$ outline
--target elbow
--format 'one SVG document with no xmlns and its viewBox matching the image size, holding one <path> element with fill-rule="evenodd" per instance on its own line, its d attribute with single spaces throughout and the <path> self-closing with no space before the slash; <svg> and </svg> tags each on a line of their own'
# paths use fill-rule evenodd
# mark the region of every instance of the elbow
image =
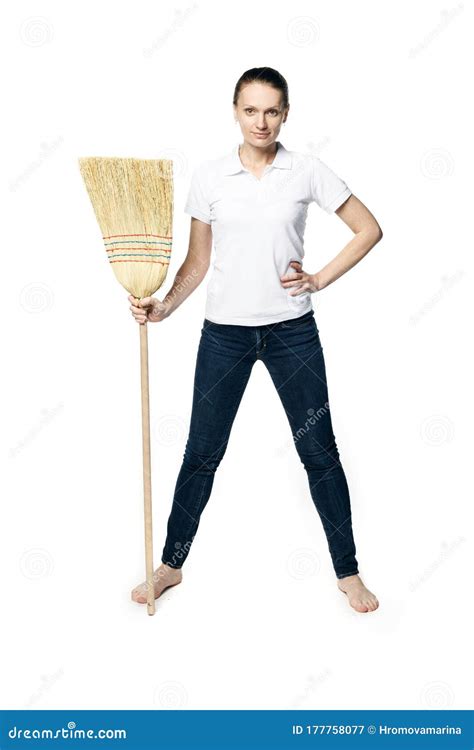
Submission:
<svg viewBox="0 0 474 750">
<path fill-rule="evenodd" d="M 373 245 L 377 244 L 382 238 L 383 237 L 383 233 L 381 228 L 378 223 L 374 223 L 376 224 L 371 226 L 368 231 L 370 235 Z"/>
</svg>

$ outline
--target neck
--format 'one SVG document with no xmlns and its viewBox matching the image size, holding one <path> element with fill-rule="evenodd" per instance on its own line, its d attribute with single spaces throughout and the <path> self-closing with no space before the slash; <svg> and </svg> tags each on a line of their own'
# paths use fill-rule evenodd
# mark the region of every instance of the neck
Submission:
<svg viewBox="0 0 474 750">
<path fill-rule="evenodd" d="M 251 166 L 258 167 L 272 162 L 276 155 L 278 148 L 277 142 L 276 141 L 263 148 L 254 146 L 246 141 L 242 144 L 239 144 L 238 153 L 242 161 Z"/>
</svg>

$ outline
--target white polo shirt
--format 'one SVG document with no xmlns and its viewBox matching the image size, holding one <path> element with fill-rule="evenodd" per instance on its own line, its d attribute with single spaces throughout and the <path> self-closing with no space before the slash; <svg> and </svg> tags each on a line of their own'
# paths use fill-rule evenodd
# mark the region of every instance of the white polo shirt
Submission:
<svg viewBox="0 0 474 750">
<path fill-rule="evenodd" d="M 242 165 L 236 144 L 231 152 L 220 158 L 201 162 L 194 170 L 184 212 L 212 226 L 215 257 L 210 280 L 208 284 L 205 317 L 214 323 L 254 326 L 269 324 L 298 317 L 313 309 L 310 291 L 290 298 L 289 294 L 294 288 L 283 288 L 279 277 L 288 272 L 289 263 L 293 260 L 304 261 L 304 233 L 309 203 L 314 202 L 328 213 L 334 212 L 351 195 L 351 191 L 343 180 L 315 155 L 289 151 L 277 140 L 277 151 L 272 163 L 267 165 L 260 180 Z"/>
</svg>

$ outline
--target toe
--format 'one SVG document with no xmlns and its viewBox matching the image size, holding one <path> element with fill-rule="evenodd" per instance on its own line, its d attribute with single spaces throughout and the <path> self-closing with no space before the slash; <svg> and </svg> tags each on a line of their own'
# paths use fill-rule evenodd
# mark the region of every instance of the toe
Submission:
<svg viewBox="0 0 474 750">
<path fill-rule="evenodd" d="M 134 588 L 131 595 L 132 600 L 133 600 L 139 603 L 144 603 L 147 599 L 146 595 L 146 591 L 143 586 L 144 585 L 140 585 Z"/>
<path fill-rule="evenodd" d="M 145 595 L 143 593 L 139 592 L 138 592 L 132 597 L 133 601 L 134 601 L 138 603 L 146 603 L 147 599 Z"/>
</svg>

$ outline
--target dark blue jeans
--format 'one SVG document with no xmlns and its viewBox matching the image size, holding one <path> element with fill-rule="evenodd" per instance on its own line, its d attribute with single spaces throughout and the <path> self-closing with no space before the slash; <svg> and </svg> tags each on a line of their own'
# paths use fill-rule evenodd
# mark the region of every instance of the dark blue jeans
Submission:
<svg viewBox="0 0 474 750">
<path fill-rule="evenodd" d="M 232 425 L 255 362 L 259 359 L 265 364 L 276 387 L 292 431 L 294 444 L 308 476 L 310 492 L 325 531 L 335 573 L 338 578 L 358 573 L 355 544 L 353 537 L 349 491 L 332 428 L 324 358 L 313 310 L 297 318 L 263 326 L 249 326 L 218 324 L 204 319 L 197 356 L 190 428 L 182 465 L 177 480 L 172 507 L 167 526 L 167 535 L 161 561 L 174 568 L 181 568 L 188 555 L 204 509 L 210 496 L 216 471 L 225 453 Z"/>
</svg>

